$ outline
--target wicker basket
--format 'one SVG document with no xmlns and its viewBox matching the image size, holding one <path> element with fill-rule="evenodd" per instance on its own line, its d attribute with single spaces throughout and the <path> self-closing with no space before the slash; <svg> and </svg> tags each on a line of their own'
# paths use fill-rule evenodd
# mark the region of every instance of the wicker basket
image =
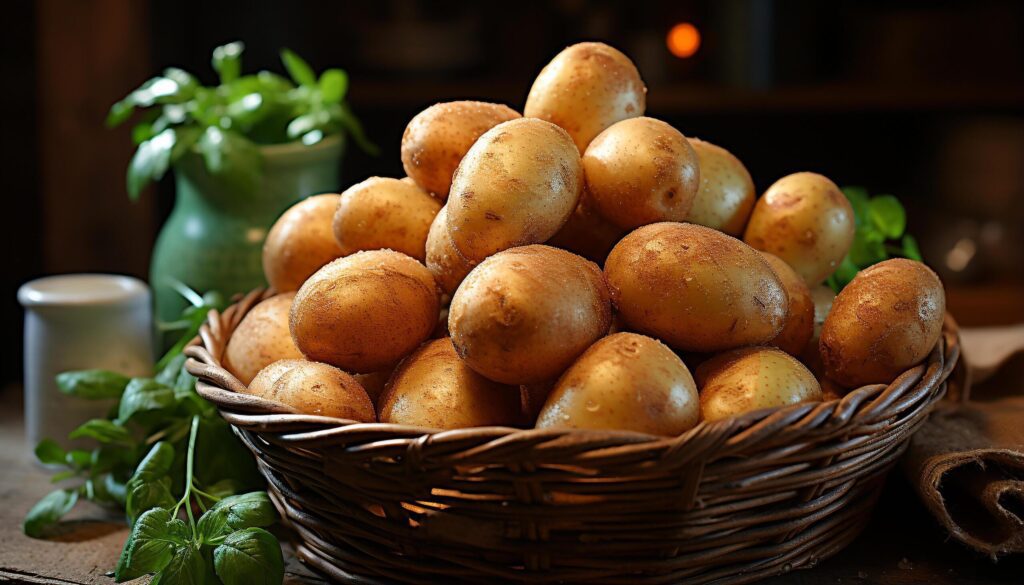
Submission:
<svg viewBox="0 0 1024 585">
<path fill-rule="evenodd" d="M 946 389 L 946 380 L 960 355 L 955 323 L 948 318 L 942 339 L 923 364 L 908 370 L 891 384 L 861 387 L 839 400 L 756 412 L 734 419 L 702 424 L 681 436 L 668 438 L 625 432 L 530 430 L 489 427 L 440 432 L 391 424 L 368 424 L 294 413 L 287 406 L 235 392 L 244 386 L 218 363 L 226 343 L 241 318 L 268 293 L 255 290 L 221 314 L 211 313 L 198 341 L 188 348 L 188 370 L 198 377 L 197 391 L 214 404 L 256 456 L 280 512 L 299 537 L 298 553 L 305 561 L 339 582 L 367 584 L 416 583 L 595 583 L 610 584 L 745 583 L 810 565 L 839 551 L 862 530 L 888 471 Z"/>
</svg>

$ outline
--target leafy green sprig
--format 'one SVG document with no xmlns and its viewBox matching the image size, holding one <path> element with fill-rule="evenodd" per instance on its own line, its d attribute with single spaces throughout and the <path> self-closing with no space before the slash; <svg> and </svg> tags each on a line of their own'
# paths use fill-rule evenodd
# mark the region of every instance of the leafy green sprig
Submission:
<svg viewBox="0 0 1024 585">
<path fill-rule="evenodd" d="M 68 435 L 72 439 L 90 438 L 97 442 L 96 448 L 66 450 L 50 438 L 42 440 L 34 450 L 41 463 L 63 467 L 51 478 L 54 483 L 74 483 L 45 495 L 26 515 L 22 530 L 29 536 L 44 537 L 82 499 L 125 511 L 130 521 L 150 506 L 165 503 L 173 489 L 184 484 L 185 476 L 184 454 L 191 421 L 198 416 L 203 432 L 198 448 L 202 456 L 195 474 L 209 493 L 221 496 L 263 486 L 251 456 L 210 404 L 195 393 L 195 380 L 184 368 L 183 348 L 196 334 L 208 311 L 224 308 L 226 301 L 221 294 L 212 293 L 202 296 L 182 286 L 182 292 L 192 303 L 179 322 L 168 324 L 169 328 L 180 334 L 180 339 L 159 361 L 153 378 L 130 378 L 118 373 L 102 370 L 67 371 L 56 377 L 61 392 L 84 399 L 110 401 L 112 406 L 107 417 L 86 421 Z M 157 446 L 173 455 L 171 469 L 164 486 L 139 480 L 138 470 L 144 468 Z"/>
<path fill-rule="evenodd" d="M 173 585 L 197 585 L 222 583 L 226 585 L 278 585 L 283 582 L 284 564 L 281 549 L 277 539 L 263 528 L 277 520 L 274 509 L 265 491 L 224 497 L 198 489 L 195 475 L 197 438 L 200 426 L 200 416 L 192 416 L 186 458 L 186 480 L 182 497 L 175 501 L 166 487 L 172 482 L 169 475 L 174 459 L 174 449 L 167 442 L 157 442 L 139 466 L 129 483 L 149 487 L 155 494 L 135 520 L 114 573 L 115 581 L 119 583 L 135 579 L 147 574 L 154 574 L 152 584 Z M 198 519 L 193 504 L 202 512 Z M 180 517 L 183 508 L 187 521 Z"/>
<path fill-rule="evenodd" d="M 848 284 L 860 270 L 892 257 L 903 257 L 923 261 L 916 239 L 906 232 L 906 212 L 899 200 L 891 195 L 870 196 L 866 189 L 859 187 L 844 187 L 843 192 L 850 202 L 854 212 L 856 229 L 854 240 L 848 253 L 835 272 L 826 282 L 837 293 Z"/>
<path fill-rule="evenodd" d="M 366 153 L 377 154 L 378 148 L 367 139 L 360 123 L 345 100 L 349 85 L 347 73 L 341 69 L 327 69 L 318 78 L 308 63 L 288 49 L 281 50 L 281 59 L 291 79 L 268 71 L 241 76 L 241 58 L 245 44 L 235 41 L 213 50 L 212 65 L 221 83 L 213 87 L 203 86 L 194 75 L 179 68 L 167 68 L 162 75 L 151 79 L 112 106 L 106 121 L 111 128 L 128 120 L 137 109 L 146 109 L 131 134 L 138 148 L 127 169 L 127 190 L 134 200 L 150 181 L 157 181 L 173 166 L 189 155 L 200 155 L 208 172 L 238 189 L 251 190 L 258 184 L 263 160 L 256 145 L 274 144 L 296 141 L 312 146 L 331 134 L 348 134 Z"/>
</svg>

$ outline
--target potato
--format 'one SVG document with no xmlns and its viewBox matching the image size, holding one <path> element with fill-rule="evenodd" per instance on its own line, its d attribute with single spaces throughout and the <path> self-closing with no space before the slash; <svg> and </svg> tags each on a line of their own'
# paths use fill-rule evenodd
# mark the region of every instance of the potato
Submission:
<svg viewBox="0 0 1024 585">
<path fill-rule="evenodd" d="M 487 259 L 473 270 L 455 293 L 450 307 L 449 328 L 455 348 L 470 367 L 490 379 L 507 384 L 528 384 L 554 378 L 560 374 L 592 343 L 607 333 L 612 318 L 608 290 L 600 269 L 595 264 L 563 250 L 541 244 L 508 249 Z"/>
<path fill-rule="evenodd" d="M 697 154 L 700 171 L 700 185 L 686 221 L 715 229 L 736 237 L 741 237 L 756 199 L 755 186 L 748 171 L 741 161 L 724 148 L 699 139 L 689 138 L 689 143 Z"/>
<path fill-rule="evenodd" d="M 421 187 L 443 201 L 447 199 L 454 171 L 470 148 L 482 134 L 499 123 L 522 117 L 519 113 L 505 105 L 474 101 L 455 101 L 433 105 L 419 113 L 410 121 L 403 134 L 401 145 L 401 160 L 406 173 Z"/>
<path fill-rule="evenodd" d="M 626 430 L 668 436 L 678 435 L 694 427 L 699 421 L 700 410 L 696 384 L 683 361 L 658 340 L 632 333 L 617 333 L 597 341 L 565 372 L 546 401 L 536 424 L 538 428 L 564 428 Z"/>
<path fill-rule="evenodd" d="M 425 267 L 406 255 L 390 250 L 360 252 L 331 262 L 310 277 L 295 296 L 290 315 L 290 330 L 296 345 L 308 359 L 328 363 L 350 372 L 367 373 L 378 371 L 397 362 L 429 337 L 435 326 L 439 310 L 439 296 L 433 278 Z"/>
<path fill-rule="evenodd" d="M 442 290 L 447 294 L 453 294 L 474 265 L 462 255 L 452 242 L 447 225 L 447 205 L 440 210 L 430 227 L 426 242 L 426 266 L 431 273 Z"/>
<path fill-rule="evenodd" d="M 709 352 L 769 342 L 781 332 L 785 322 L 788 300 L 782 283 L 761 255 L 738 240 L 715 230 L 698 225 L 666 222 L 645 226 L 634 231 L 616 245 L 605 262 L 605 272 L 619 314 L 628 329 L 651 335 L 680 350 L 696 352 Z"/>
<path fill-rule="evenodd" d="M 644 115 L 647 90 L 634 64 L 621 52 L 603 43 L 585 42 L 573 45 L 560 52 L 540 73 L 531 87 L 524 109 L 524 116 L 546 120 L 563 128 L 570 134 L 580 153 L 584 152 L 591 141 L 604 130 L 619 121 Z"/>
<path fill-rule="evenodd" d="M 323 194 L 310 197 L 294 205 L 278 218 L 268 233 L 264 242 L 262 254 L 262 264 L 265 276 L 270 286 L 279 292 L 295 292 L 305 280 L 325 264 L 343 255 L 342 251 L 335 240 L 331 226 L 339 198 L 337 194 Z"/>
<path fill-rule="evenodd" d="M 375 372 L 363 374 L 356 374 L 352 377 L 364 388 L 372 403 L 377 404 L 379 399 L 382 394 L 386 384 L 392 374 L 393 369 L 388 368 Z"/>
<path fill-rule="evenodd" d="M 626 235 L 627 231 L 607 221 L 596 212 L 584 191 L 579 204 L 564 226 L 546 244 L 567 250 L 599 264 L 603 264 L 614 245 Z"/>
<path fill-rule="evenodd" d="M 814 375 L 796 359 L 776 348 L 760 347 L 747 347 L 727 352 L 714 357 L 700 365 L 695 372 L 700 392 L 700 406 L 703 420 L 710 422 L 740 415 L 747 412 L 768 408 L 785 406 L 805 402 L 823 400 L 822 391 Z"/>
<path fill-rule="evenodd" d="M 814 331 L 815 308 L 809 287 L 793 269 L 778 257 L 766 252 L 762 252 L 762 256 L 766 259 L 769 265 L 778 277 L 787 293 L 788 303 L 785 324 L 781 332 L 772 340 L 770 344 L 796 357 L 805 349 Z"/>
<path fill-rule="evenodd" d="M 832 181 L 821 175 L 802 171 L 777 180 L 756 203 L 745 232 L 744 241 L 756 249 L 772 253 L 786 262 L 811 286 L 818 285 L 834 272 L 847 253 L 853 241 L 855 228 L 853 208 L 846 197 Z"/>
<path fill-rule="evenodd" d="M 663 121 L 645 117 L 639 117 L 618 122 L 597 136 L 591 143 L 582 158 L 587 193 L 597 212 L 610 222 L 622 228 L 629 229 L 661 221 L 682 221 L 686 219 L 699 186 L 700 173 L 697 155 L 684 136 L 677 130 Z"/>
<path fill-rule="evenodd" d="M 580 157 L 568 135 L 561 128 L 541 120 L 524 118 L 502 123 L 483 134 L 464 157 L 454 176 L 448 204 L 448 228 L 455 247 L 470 261 L 479 262 L 494 253 L 515 246 L 544 242 L 560 230 L 578 204 L 583 182 Z"/>
<path fill-rule="evenodd" d="M 390 249 L 401 252 L 422 262 L 425 258 L 425 246 L 430 226 L 441 207 L 440 203 L 421 188 L 398 179 L 372 177 L 347 189 L 342 193 L 332 224 L 334 237 L 343 254 L 347 255 L 364 250 Z"/>
<path fill-rule="evenodd" d="M 923 361 L 935 346 L 942 332 L 945 309 L 945 297 L 942 284 L 934 272 L 922 263 L 906 259 L 889 259 L 863 270 L 839 293 L 823 326 L 819 344 L 826 375 L 842 385 L 850 388 L 875 383 L 889 383 L 904 371 Z"/>
<path fill-rule="evenodd" d="M 491 381 L 472 370 L 458 356 L 449 338 L 429 341 L 402 362 L 391 377 L 380 400 L 380 421 L 390 423 L 440 429 L 452 429 L 483 426 L 513 426 L 521 423 L 519 388 Z"/>
<path fill-rule="evenodd" d="M 244 384 L 249 384 L 258 372 L 273 362 L 284 359 L 299 359 L 303 357 L 291 338 L 289 331 L 289 312 L 295 292 L 274 296 L 259 303 L 249 311 L 233 332 L 226 346 L 222 360 L 222 366 Z"/>
<path fill-rule="evenodd" d="M 365 390 L 353 377 L 338 369 L 326 364 L 302 360 L 280 360 L 261 370 L 248 387 L 247 393 L 288 405 L 300 413 L 338 418 L 360 422 L 376 422 L 374 408 Z"/>
</svg>

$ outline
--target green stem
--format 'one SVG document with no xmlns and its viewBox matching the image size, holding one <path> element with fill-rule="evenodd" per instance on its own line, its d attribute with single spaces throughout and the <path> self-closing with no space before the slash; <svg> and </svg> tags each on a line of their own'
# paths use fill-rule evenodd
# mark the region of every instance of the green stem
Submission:
<svg viewBox="0 0 1024 585">
<path fill-rule="evenodd" d="M 218 496 L 213 495 L 203 491 L 197 488 L 193 487 L 193 492 L 210 500 L 214 502 L 218 502 L 223 499 Z"/>
<path fill-rule="evenodd" d="M 194 533 L 196 525 L 189 500 L 193 489 L 193 478 L 195 447 L 200 417 L 196 414 L 192 419 L 186 459 L 186 472 L 185 493 L 175 506 L 172 516 L 176 516 L 181 506 L 185 505 L 186 512 L 189 519 L 190 525 Z"/>
</svg>

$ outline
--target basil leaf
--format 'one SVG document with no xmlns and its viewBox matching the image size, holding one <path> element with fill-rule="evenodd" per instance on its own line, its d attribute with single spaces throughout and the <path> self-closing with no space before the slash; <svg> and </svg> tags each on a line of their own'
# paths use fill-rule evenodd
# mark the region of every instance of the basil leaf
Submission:
<svg viewBox="0 0 1024 585">
<path fill-rule="evenodd" d="M 54 440 L 47 438 L 39 442 L 34 451 L 37 458 L 41 463 L 53 465 L 61 464 L 65 464 L 66 453 L 64 449 Z"/>
<path fill-rule="evenodd" d="M 904 208 L 897 198 L 891 195 L 881 195 L 872 198 L 869 203 L 868 213 L 872 224 L 886 237 L 894 239 L 902 236 L 906 228 L 906 214 Z"/>
<path fill-rule="evenodd" d="M 278 515 L 268 495 L 261 491 L 226 497 L 215 504 L 210 511 L 224 511 L 227 525 L 234 530 L 253 527 L 265 527 L 274 523 Z"/>
<path fill-rule="evenodd" d="M 238 78 L 241 70 L 241 63 L 240 59 L 244 49 L 244 43 L 236 41 L 218 47 L 214 49 L 212 57 L 212 65 L 214 69 L 218 74 L 222 84 L 230 83 Z"/>
<path fill-rule="evenodd" d="M 842 191 L 849 201 L 854 212 L 855 226 L 859 228 L 868 221 L 869 197 L 868 191 L 862 187 L 843 187 Z"/>
<path fill-rule="evenodd" d="M 281 50 L 280 57 L 286 69 L 296 84 L 303 86 L 310 87 L 316 86 L 316 77 L 311 67 L 299 56 L 289 49 L 286 48 Z"/>
<path fill-rule="evenodd" d="M 114 572 L 115 581 L 119 583 L 137 578 L 149 573 L 161 571 L 171 562 L 176 546 L 186 544 L 181 539 L 179 533 L 171 528 L 172 521 L 171 512 L 163 508 L 155 508 L 144 513 L 133 526 Z"/>
<path fill-rule="evenodd" d="M 120 403 L 118 413 L 118 421 L 124 423 L 139 413 L 166 410 L 174 406 L 175 402 L 173 390 L 153 379 L 137 378 L 131 380 L 125 390 Z"/>
<path fill-rule="evenodd" d="M 197 142 L 199 153 L 203 156 L 208 171 L 226 181 L 231 188 L 246 192 L 253 192 L 257 188 L 262 166 L 262 157 L 257 147 L 250 141 L 235 132 L 223 130 L 215 126 L 208 126 Z"/>
<path fill-rule="evenodd" d="M 107 419 L 92 419 L 73 430 L 69 435 L 69 439 L 86 438 L 84 437 L 92 438 L 102 443 L 117 443 L 126 445 L 130 445 L 134 443 L 132 435 L 126 428 L 115 423 Z"/>
<path fill-rule="evenodd" d="M 172 558 L 165 568 L 155 576 L 149 585 L 200 585 L 216 583 L 216 578 L 212 573 L 200 550 L 192 546 L 188 545 L 176 549 Z"/>
<path fill-rule="evenodd" d="M 283 582 L 284 566 L 280 545 L 274 536 L 261 528 L 248 528 L 229 535 L 222 544 L 214 549 L 214 567 L 217 575 L 225 585 L 279 585 Z"/>
<path fill-rule="evenodd" d="M 67 451 L 65 459 L 66 464 L 77 469 L 85 468 L 91 465 L 92 460 L 92 456 L 90 452 L 76 449 L 76 450 Z"/>
<path fill-rule="evenodd" d="M 129 164 L 127 175 L 127 189 L 132 200 L 137 199 L 143 188 L 151 181 L 159 180 L 165 173 L 170 163 L 172 149 L 175 147 L 176 136 L 174 128 L 167 128 L 152 138 L 140 144 Z"/>
<path fill-rule="evenodd" d="M 852 261 L 853 265 L 860 267 L 864 267 L 869 266 L 887 258 L 884 243 L 884 237 L 878 237 L 877 232 L 858 230 L 851 245 L 847 258 Z"/>
<path fill-rule="evenodd" d="M 36 503 L 29 511 L 23 523 L 23 530 L 26 535 L 35 538 L 40 538 L 45 535 L 48 530 L 73 508 L 79 497 L 77 490 L 62 490 L 52 491 Z"/>
<path fill-rule="evenodd" d="M 126 514 L 130 525 L 134 526 L 146 513 L 154 509 L 173 507 L 177 503 L 170 491 L 171 479 L 166 476 L 158 478 L 146 476 L 135 476 L 127 482 L 125 500 Z"/>
<path fill-rule="evenodd" d="M 908 258 L 921 262 L 923 262 L 923 258 L 915 238 L 909 234 L 905 234 L 901 240 L 903 255 Z"/>
<path fill-rule="evenodd" d="M 149 474 L 152 476 L 161 476 L 169 473 L 173 464 L 175 455 L 175 448 L 169 443 L 164 441 L 160 441 L 155 444 L 141 461 L 134 472 L 133 477 Z"/>
<path fill-rule="evenodd" d="M 186 356 L 180 353 L 173 356 L 154 378 L 156 382 L 172 388 L 175 384 L 186 360 Z"/>
<path fill-rule="evenodd" d="M 197 524 L 197 539 L 203 543 L 207 543 L 223 535 L 228 528 L 228 513 L 224 510 L 211 509 L 202 515 Z"/>
<path fill-rule="evenodd" d="M 109 496 L 112 502 L 120 506 L 125 506 L 127 497 L 126 484 L 117 480 L 111 472 L 104 475 L 103 481 L 104 489 Z"/>
<path fill-rule="evenodd" d="M 106 399 L 119 398 L 129 382 L 129 377 L 110 371 L 94 369 L 92 370 L 70 371 L 61 373 L 56 376 L 56 383 L 61 392 L 65 394 L 88 399 Z"/>
<path fill-rule="evenodd" d="M 66 470 L 54 474 L 50 479 L 51 484 L 55 484 L 66 480 L 78 475 L 78 471 L 74 470 Z"/>
<path fill-rule="evenodd" d="M 112 105 L 106 118 L 105 123 L 108 128 L 112 128 L 118 126 L 131 117 L 135 109 L 135 104 L 131 97 L 130 95 L 124 99 L 119 101 Z"/>
<path fill-rule="evenodd" d="M 322 73 L 319 80 L 319 86 L 322 100 L 327 103 L 339 103 L 344 97 L 348 88 L 348 77 L 346 71 L 339 69 L 329 69 Z"/>
</svg>

